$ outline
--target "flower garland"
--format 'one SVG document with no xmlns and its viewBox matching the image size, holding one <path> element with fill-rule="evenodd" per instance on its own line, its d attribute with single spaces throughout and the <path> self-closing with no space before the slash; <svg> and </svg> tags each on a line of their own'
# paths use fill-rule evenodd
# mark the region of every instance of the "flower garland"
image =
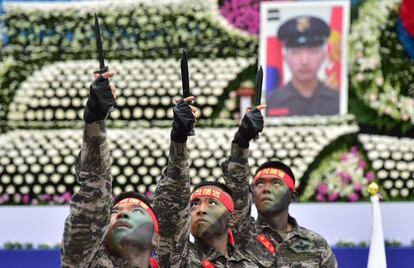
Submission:
<svg viewBox="0 0 414 268">
<path fill-rule="evenodd" d="M 331 155 L 329 159 L 322 162 L 320 166 L 310 174 L 307 186 L 300 200 L 309 201 L 311 200 L 321 202 L 330 201 L 328 202 L 339 201 L 346 201 L 355 202 L 362 198 L 365 199 L 369 196 L 367 189 L 367 185 L 375 178 L 375 174 L 367 168 L 367 162 L 361 154 L 356 146 L 352 146 L 349 151 L 340 150 Z"/>
<path fill-rule="evenodd" d="M 226 18 L 232 25 L 243 30 L 255 35 L 257 35 L 259 31 L 259 26 L 260 10 L 259 6 L 261 1 L 253 0 L 225 0 L 220 8 L 220 14 Z"/>
<path fill-rule="evenodd" d="M 394 85 L 390 80 L 390 73 L 383 73 L 383 68 L 389 67 L 388 72 L 396 71 L 388 66 L 382 66 L 381 61 L 381 44 L 379 41 L 392 12 L 396 12 L 400 4 L 400 0 L 386 0 L 382 1 L 368 0 L 361 6 L 359 18 L 352 26 L 352 30 L 350 36 L 350 50 L 351 60 L 350 64 L 351 68 L 351 84 L 356 90 L 357 96 L 368 106 L 377 111 L 379 116 L 386 115 L 397 121 L 402 123 L 407 122 L 414 123 L 414 101 L 413 97 L 401 95 L 401 90 L 398 85 Z"/>
</svg>

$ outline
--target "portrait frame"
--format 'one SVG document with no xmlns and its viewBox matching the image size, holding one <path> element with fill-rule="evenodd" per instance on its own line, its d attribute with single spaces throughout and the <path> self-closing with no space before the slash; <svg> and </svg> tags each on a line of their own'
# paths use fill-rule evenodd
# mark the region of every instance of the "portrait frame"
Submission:
<svg viewBox="0 0 414 268">
<path fill-rule="evenodd" d="M 348 50 L 347 43 L 350 24 L 350 4 L 348 0 L 326 1 L 317 1 L 277 2 L 262 2 L 260 6 L 260 24 L 259 47 L 259 63 L 263 68 L 263 76 L 262 103 L 271 103 L 269 96 L 276 90 L 283 90 L 285 85 L 292 79 L 292 73 L 288 65 L 285 60 L 286 50 L 284 42 L 278 38 L 277 34 L 280 27 L 285 23 L 290 20 L 301 17 L 316 17 L 323 21 L 328 25 L 330 32 L 323 46 L 325 53 L 325 57 L 317 72 L 317 79 L 331 89 L 337 90 L 339 94 L 335 93 L 338 100 L 338 107 L 331 107 L 339 112 L 334 115 L 342 115 L 347 113 L 348 107 L 348 60 L 347 62 Z M 288 108 L 277 109 L 267 106 L 265 114 L 267 118 L 276 118 L 282 116 L 291 116 Z M 317 113 L 310 115 L 295 114 L 301 116 L 313 116 Z M 328 106 L 333 106 L 331 101 Z"/>
</svg>

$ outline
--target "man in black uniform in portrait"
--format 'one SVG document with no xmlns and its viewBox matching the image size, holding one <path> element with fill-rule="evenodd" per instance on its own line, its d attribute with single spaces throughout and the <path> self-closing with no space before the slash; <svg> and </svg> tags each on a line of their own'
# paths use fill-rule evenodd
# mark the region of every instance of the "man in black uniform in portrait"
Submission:
<svg viewBox="0 0 414 268">
<path fill-rule="evenodd" d="M 282 41 L 284 49 L 284 58 L 290 70 L 292 77 L 283 87 L 273 90 L 266 98 L 267 109 L 266 112 L 268 116 L 301 115 L 333 115 L 339 113 L 339 91 L 329 87 L 319 80 L 317 76 L 319 70 L 326 57 L 326 47 L 325 43 L 330 34 L 330 28 L 322 19 L 312 16 L 300 16 L 288 20 L 280 26 L 277 34 L 278 38 Z"/>
</svg>

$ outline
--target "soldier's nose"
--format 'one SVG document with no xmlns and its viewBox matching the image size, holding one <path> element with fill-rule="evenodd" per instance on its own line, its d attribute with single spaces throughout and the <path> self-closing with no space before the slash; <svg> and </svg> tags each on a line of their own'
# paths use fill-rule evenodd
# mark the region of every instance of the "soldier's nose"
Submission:
<svg viewBox="0 0 414 268">
<path fill-rule="evenodd" d="M 263 190 L 263 193 L 270 193 L 270 191 L 266 186 Z"/>
<path fill-rule="evenodd" d="M 117 219 L 122 218 L 129 218 L 129 215 L 125 212 L 121 212 L 117 215 Z"/>
</svg>

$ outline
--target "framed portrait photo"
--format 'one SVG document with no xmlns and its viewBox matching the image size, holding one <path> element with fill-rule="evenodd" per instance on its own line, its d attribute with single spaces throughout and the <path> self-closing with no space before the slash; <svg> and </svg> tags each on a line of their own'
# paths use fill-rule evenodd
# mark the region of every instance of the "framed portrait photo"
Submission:
<svg viewBox="0 0 414 268">
<path fill-rule="evenodd" d="M 300 1 L 295 2 L 261 2 L 260 23 L 260 37 L 259 62 L 263 67 L 263 99 L 267 105 L 266 112 L 266 117 L 293 116 L 312 116 L 316 115 L 329 116 L 347 113 L 348 92 L 347 69 L 347 41 L 349 26 L 349 1 Z"/>
</svg>

